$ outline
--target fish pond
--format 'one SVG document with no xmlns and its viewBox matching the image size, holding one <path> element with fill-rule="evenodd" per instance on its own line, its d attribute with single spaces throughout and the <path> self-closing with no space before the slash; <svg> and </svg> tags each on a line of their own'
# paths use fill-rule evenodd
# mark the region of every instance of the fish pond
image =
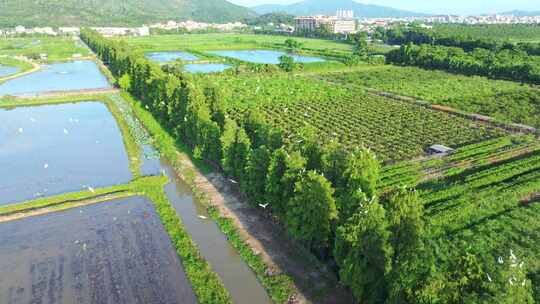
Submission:
<svg viewBox="0 0 540 304">
<path fill-rule="evenodd" d="M 94 61 L 85 60 L 76 61 L 43 65 L 39 71 L 17 78 L 10 80 L 0 84 L 0 96 L 7 95 L 19 96 L 22 95 L 36 95 L 42 93 L 61 91 L 86 90 L 112 88 L 106 77 L 102 74 L 97 65 Z"/>
<path fill-rule="evenodd" d="M 85 190 L 89 187 L 93 188 L 128 183 L 131 179 L 128 157 L 120 130 L 115 119 L 104 104 L 100 102 L 81 102 L 72 104 L 48 105 L 7 109 L 0 108 L 0 172 L 0 205 L 70 192 Z"/>
<path fill-rule="evenodd" d="M 207 53 L 223 57 L 227 57 L 236 59 L 252 63 L 265 64 L 278 64 L 280 56 L 287 55 L 293 57 L 296 62 L 303 63 L 323 62 L 327 60 L 317 57 L 305 56 L 293 54 L 285 53 L 287 52 L 268 50 L 240 50 L 236 51 L 232 51 L 208 51 Z"/>
<path fill-rule="evenodd" d="M 20 70 L 20 68 L 11 66 L 1 65 L 0 63 L 0 77 L 4 77 L 12 75 L 18 73 Z"/>
<path fill-rule="evenodd" d="M 184 65 L 184 70 L 191 73 L 215 73 L 222 72 L 232 67 L 231 65 L 214 63 L 201 63 L 197 64 L 188 64 Z"/>
<path fill-rule="evenodd" d="M 196 298 L 186 277 L 180 260 L 150 201 L 141 197 L 131 197 L 13 221 L 0 224 L 0 303 L 12 304 L 21 303 L 150 303 L 157 304 L 184 303 L 188 304 L 197 303 Z"/>
<path fill-rule="evenodd" d="M 147 53 L 145 54 L 146 58 L 156 62 L 163 63 L 175 61 L 179 59 L 185 61 L 193 61 L 198 60 L 198 57 L 192 54 L 186 52 L 178 51 L 165 51 L 161 52 L 155 52 Z"/>
</svg>

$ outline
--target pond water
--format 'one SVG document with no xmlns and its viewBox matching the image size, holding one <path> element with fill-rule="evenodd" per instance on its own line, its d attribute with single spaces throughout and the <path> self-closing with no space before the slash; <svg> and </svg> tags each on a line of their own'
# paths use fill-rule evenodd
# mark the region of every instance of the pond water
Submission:
<svg viewBox="0 0 540 304">
<path fill-rule="evenodd" d="M 222 72 L 232 67 L 232 66 L 226 64 L 206 63 L 208 64 L 202 63 L 200 64 L 188 64 L 184 66 L 185 71 L 192 73 L 211 73 Z"/>
<path fill-rule="evenodd" d="M 95 62 L 86 60 L 72 62 L 51 64 L 42 66 L 41 70 L 0 84 L 0 96 L 5 95 L 33 95 L 41 93 L 56 91 L 65 91 L 89 89 L 97 89 L 112 88 L 107 79 L 100 71 Z"/>
<path fill-rule="evenodd" d="M 3 77 L 15 74 L 16 73 L 20 70 L 20 68 L 11 66 L 1 65 L 0 63 L 0 77 Z"/>
<path fill-rule="evenodd" d="M 152 204 L 147 198 L 131 197 L 18 220 L 0 224 L 0 303 L 148 303 L 159 304 L 180 303 L 193 304 L 197 301 L 185 274 L 180 260 Z"/>
<path fill-rule="evenodd" d="M 242 50 L 238 51 L 211 51 L 207 52 L 207 53 L 224 57 L 228 57 L 244 61 L 253 63 L 266 64 L 279 64 L 279 57 L 284 55 L 288 55 L 294 58 L 296 62 L 307 63 L 320 62 L 324 62 L 325 59 L 317 57 L 304 56 L 300 55 L 289 54 L 285 52 L 269 50 Z"/>
<path fill-rule="evenodd" d="M 82 102 L 73 104 L 50 105 L 30 107 L 19 107 L 10 110 L 0 109 L 0 182 L 0 205 L 64 193 L 119 184 L 128 183 L 131 178 L 128 158 L 123 142 L 122 135 L 114 118 L 102 102 Z"/>
<path fill-rule="evenodd" d="M 191 61 L 198 60 L 198 57 L 192 54 L 186 52 L 176 51 L 165 51 L 161 52 L 154 52 L 148 53 L 144 56 L 149 59 L 158 62 L 162 63 L 175 61 L 179 59 L 186 61 Z"/>
</svg>

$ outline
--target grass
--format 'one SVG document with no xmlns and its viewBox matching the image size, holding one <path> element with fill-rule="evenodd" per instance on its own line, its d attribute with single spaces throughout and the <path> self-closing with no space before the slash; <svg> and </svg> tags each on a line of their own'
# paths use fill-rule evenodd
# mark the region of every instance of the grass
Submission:
<svg viewBox="0 0 540 304">
<path fill-rule="evenodd" d="M 10 57 L 0 57 L 0 65 L 10 66 L 13 67 L 17 67 L 20 69 L 17 73 L 21 73 L 29 70 L 32 69 L 32 65 L 30 63 Z"/>
<path fill-rule="evenodd" d="M 290 37 L 283 36 L 243 34 L 211 33 L 213 34 L 162 35 L 158 35 L 143 37 L 133 37 L 119 38 L 120 40 L 125 41 L 130 45 L 146 52 L 155 51 L 188 50 L 192 49 L 197 51 L 212 50 L 235 50 L 283 47 L 285 40 Z M 302 43 L 304 48 L 314 50 L 326 50 L 342 52 L 347 52 L 352 50 L 352 46 L 344 43 L 320 39 L 300 38 L 295 37 L 294 39 Z"/>
<path fill-rule="evenodd" d="M 43 53 L 48 55 L 48 61 L 52 62 L 57 61 L 63 61 L 69 59 L 71 59 L 74 54 L 80 54 L 83 56 L 89 56 L 90 52 L 84 45 L 78 44 L 70 37 L 35 36 L 37 37 L 5 38 L 0 38 L 0 55 L 19 56 L 27 56 L 38 55 Z"/>
<path fill-rule="evenodd" d="M 6 216 L 18 213 L 28 213 L 28 212 L 40 209 L 47 208 L 51 211 L 58 211 L 68 209 L 87 203 L 90 201 L 96 203 L 111 199 L 111 195 L 114 199 L 134 195 L 132 185 L 128 184 L 129 185 L 122 185 L 96 189 L 92 192 L 88 190 L 78 192 L 66 193 L 52 197 L 43 198 L 12 204 L 0 206 L 0 217 Z"/>
<path fill-rule="evenodd" d="M 521 123 L 540 128 L 540 91 L 527 85 L 508 81 L 494 80 L 478 76 L 467 76 L 452 74 L 444 72 L 411 67 L 379 66 L 375 67 L 371 66 L 348 73 L 323 73 L 322 78 L 332 82 L 355 86 L 368 87 L 397 94 L 419 98 L 434 104 L 448 106 L 471 113 L 477 113 L 490 116 L 500 121 Z M 316 74 L 315 78 L 322 77 Z"/>
</svg>

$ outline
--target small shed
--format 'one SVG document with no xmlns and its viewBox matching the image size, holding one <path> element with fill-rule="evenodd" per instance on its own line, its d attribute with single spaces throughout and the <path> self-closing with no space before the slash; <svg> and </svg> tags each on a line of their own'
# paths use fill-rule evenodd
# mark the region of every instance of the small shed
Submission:
<svg viewBox="0 0 540 304">
<path fill-rule="evenodd" d="M 434 155 L 445 155 L 453 153 L 455 150 L 449 147 L 443 145 L 437 144 L 435 145 L 433 145 L 428 148 L 428 153 Z"/>
</svg>

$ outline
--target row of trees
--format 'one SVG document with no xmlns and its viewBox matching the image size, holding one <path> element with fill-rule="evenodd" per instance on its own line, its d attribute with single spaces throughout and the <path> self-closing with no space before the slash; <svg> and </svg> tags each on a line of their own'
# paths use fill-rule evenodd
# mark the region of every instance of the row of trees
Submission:
<svg viewBox="0 0 540 304">
<path fill-rule="evenodd" d="M 461 74 L 470 75 L 478 75 L 502 79 L 540 84 L 540 65 L 521 52 L 512 50 L 492 51 L 478 47 L 471 52 L 467 52 L 460 48 L 431 45 L 426 44 L 416 45 L 410 43 L 405 45 L 402 45 L 400 49 L 393 50 L 387 54 L 387 61 L 397 64 L 417 66 L 430 69 L 439 69 Z"/>
<path fill-rule="evenodd" d="M 459 303 L 460 296 L 485 297 L 485 288 L 494 289 L 489 295 L 514 294 L 502 280 L 506 279 L 504 272 L 492 272 L 496 285 L 477 286 L 475 281 L 461 279 L 470 277 L 469 270 L 446 272 L 436 267 L 430 239 L 424 228 L 421 200 L 415 191 L 401 187 L 383 198 L 377 191 L 380 165 L 374 155 L 365 148 L 348 154 L 336 141 L 321 146 L 315 132 L 309 128 L 302 129 L 293 137 L 286 137 L 281 130 L 267 123 L 259 112 L 251 110 L 235 120 L 228 117 L 226 105 L 218 87 L 198 84 L 178 71 L 165 71 L 139 54 L 131 51 L 123 42 L 109 40 L 86 28 L 80 35 L 118 77 L 120 86 L 139 98 L 142 103 L 172 135 L 191 146 L 195 156 L 206 159 L 222 168 L 224 174 L 238 182 L 242 191 L 254 207 L 264 206 L 283 225 L 291 235 L 321 258 L 336 260 L 342 282 L 351 288 L 356 297 L 367 303 L 418 303 L 432 299 L 453 299 L 447 303 Z M 530 298 L 530 281 L 516 290 L 523 294 L 523 299 Z"/>
<path fill-rule="evenodd" d="M 521 43 L 515 44 L 508 41 L 493 38 L 475 37 L 457 31 L 450 34 L 445 32 L 439 32 L 435 30 L 415 26 L 410 27 L 398 27 L 389 29 L 383 32 L 381 37 L 386 43 L 393 44 L 406 44 L 410 43 L 417 44 L 427 44 L 461 48 L 468 52 L 470 52 L 478 48 L 487 49 L 496 52 L 506 50 L 523 51 L 530 55 L 539 55 L 540 43 Z"/>
</svg>

